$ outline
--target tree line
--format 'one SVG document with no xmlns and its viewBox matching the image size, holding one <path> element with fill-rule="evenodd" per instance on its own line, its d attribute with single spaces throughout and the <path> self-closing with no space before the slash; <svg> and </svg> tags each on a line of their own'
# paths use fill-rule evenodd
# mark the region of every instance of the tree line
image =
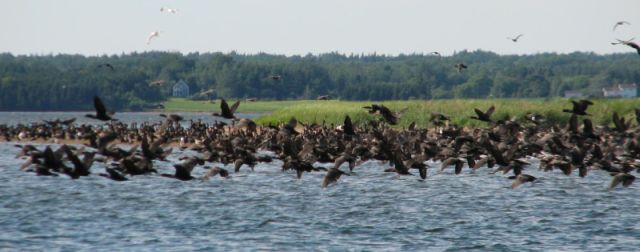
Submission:
<svg viewBox="0 0 640 252">
<path fill-rule="evenodd" d="M 195 99 L 207 90 L 207 95 L 199 98 L 208 98 L 310 99 L 323 95 L 345 100 L 386 100 L 472 98 L 539 98 L 561 96 L 568 90 L 582 91 L 585 95 L 598 95 L 603 87 L 624 83 L 640 83 L 640 57 L 634 53 L 602 55 L 589 53 L 518 55 L 500 55 L 485 51 L 463 51 L 447 57 L 418 54 L 392 56 L 372 54 L 367 55 L 330 53 L 317 55 L 291 56 L 265 54 L 211 53 L 195 53 L 151 52 L 96 56 L 68 55 L 24 55 L 0 54 L 0 110 L 77 110 L 91 109 L 93 96 L 98 95 L 114 110 L 141 110 L 153 108 L 170 97 L 173 84 L 182 79 L 188 83 Z M 454 65 L 462 62 L 469 67 L 459 72 Z M 270 78 L 279 74 L 280 79 Z"/>
</svg>

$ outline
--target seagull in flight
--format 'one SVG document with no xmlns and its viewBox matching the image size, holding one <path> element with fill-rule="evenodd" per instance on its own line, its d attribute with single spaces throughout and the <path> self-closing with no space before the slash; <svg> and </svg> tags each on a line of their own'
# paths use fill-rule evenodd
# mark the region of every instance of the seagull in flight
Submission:
<svg viewBox="0 0 640 252">
<path fill-rule="evenodd" d="M 630 25 L 630 23 L 626 21 L 618 21 L 618 23 L 617 21 L 613 27 L 613 31 L 615 31 L 618 26 L 628 24 L 626 25 Z"/>
<path fill-rule="evenodd" d="M 439 52 L 435 51 L 433 52 L 429 53 L 431 54 L 439 57 L 441 57 L 441 54 Z"/>
<path fill-rule="evenodd" d="M 171 13 L 172 14 L 176 14 L 178 10 L 176 8 L 162 7 L 160 9 L 161 12 Z"/>
<path fill-rule="evenodd" d="M 517 42 L 519 38 L 523 36 L 525 34 L 521 34 L 517 35 L 515 38 L 509 37 L 506 38 L 514 42 Z"/>
<path fill-rule="evenodd" d="M 147 41 L 147 45 L 150 44 L 151 40 L 154 38 L 159 36 L 160 34 L 160 32 L 158 31 L 153 31 L 153 33 L 152 31 L 148 37 Z"/>
</svg>

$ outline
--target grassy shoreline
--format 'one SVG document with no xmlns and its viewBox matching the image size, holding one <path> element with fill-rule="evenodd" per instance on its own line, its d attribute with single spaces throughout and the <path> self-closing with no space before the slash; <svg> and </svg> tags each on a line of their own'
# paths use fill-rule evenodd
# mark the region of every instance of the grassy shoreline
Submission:
<svg viewBox="0 0 640 252">
<path fill-rule="evenodd" d="M 482 99 L 419 100 L 399 101 L 345 101 L 331 100 L 327 101 L 307 100 L 271 101 L 241 102 L 238 112 L 245 113 L 250 112 L 265 113 L 254 120 L 259 124 L 277 124 L 288 121 L 291 117 L 295 117 L 299 120 L 308 123 L 314 122 L 319 123 L 323 122 L 337 124 L 342 123 L 345 115 L 349 115 L 355 123 L 364 123 L 379 116 L 375 115 L 370 115 L 361 107 L 375 103 L 382 103 L 393 111 L 398 111 L 404 108 L 409 108 L 399 121 L 398 127 L 404 127 L 415 121 L 419 127 L 431 126 L 429 119 L 431 112 L 441 112 L 450 116 L 453 123 L 462 126 L 483 126 L 487 124 L 468 118 L 474 114 L 473 108 L 484 110 L 495 104 L 496 110 L 491 118 L 500 119 L 509 116 L 521 121 L 527 113 L 537 113 L 546 117 L 549 124 L 559 124 L 563 125 L 568 121 L 570 114 L 562 112 L 562 109 L 571 109 L 572 105 L 568 99 L 552 99 Z M 596 99 L 593 106 L 588 108 L 589 117 L 596 125 L 609 125 L 614 111 L 628 119 L 635 118 L 634 108 L 640 107 L 640 99 Z M 165 104 L 165 111 L 219 111 L 219 100 L 214 104 L 202 101 L 191 101 L 183 99 L 172 99 Z M 236 100 L 228 100 L 230 104 Z"/>
</svg>

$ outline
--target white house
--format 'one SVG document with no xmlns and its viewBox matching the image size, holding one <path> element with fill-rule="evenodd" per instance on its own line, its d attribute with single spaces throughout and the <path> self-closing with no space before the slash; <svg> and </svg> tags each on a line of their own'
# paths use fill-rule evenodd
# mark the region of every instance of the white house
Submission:
<svg viewBox="0 0 640 252">
<path fill-rule="evenodd" d="M 173 93 L 172 93 L 174 97 L 188 97 L 190 94 L 189 87 L 187 83 L 185 81 L 181 80 L 174 85 L 172 89 Z"/>
<path fill-rule="evenodd" d="M 602 89 L 603 93 L 603 96 L 607 98 L 633 98 L 637 97 L 637 86 L 634 82 L 633 84 L 625 84 L 627 85 L 620 84 L 616 86 L 612 87 L 607 87 Z"/>
</svg>

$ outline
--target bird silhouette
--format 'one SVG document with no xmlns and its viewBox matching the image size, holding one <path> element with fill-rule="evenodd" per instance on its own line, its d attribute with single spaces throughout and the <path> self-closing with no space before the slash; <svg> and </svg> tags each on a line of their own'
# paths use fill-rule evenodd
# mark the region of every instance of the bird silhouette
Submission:
<svg viewBox="0 0 640 252">
<path fill-rule="evenodd" d="M 221 103 L 220 105 L 221 111 L 220 113 L 216 112 L 212 113 L 213 116 L 224 117 L 222 118 L 230 119 L 234 119 L 236 118 L 234 114 L 238 107 L 240 103 L 240 101 L 239 100 L 234 103 L 230 108 L 228 104 L 224 99 L 221 99 Z"/>
<path fill-rule="evenodd" d="M 474 108 L 474 112 L 475 112 L 477 116 L 471 116 L 470 118 L 482 121 L 488 122 L 492 122 L 491 118 L 490 118 L 494 111 L 495 111 L 495 108 L 492 104 L 492 106 L 488 108 L 486 112 L 482 112 L 482 111 L 476 108 Z"/>
<path fill-rule="evenodd" d="M 593 102 L 592 102 L 588 100 L 582 100 L 576 101 L 572 100 L 571 102 L 573 105 L 572 109 L 571 110 L 565 109 L 563 109 L 563 112 L 572 113 L 578 115 L 590 115 L 586 113 L 586 108 L 587 110 L 588 106 L 593 105 Z"/>
<path fill-rule="evenodd" d="M 110 63 L 107 63 L 103 64 L 99 64 L 98 67 L 99 68 L 105 67 L 110 69 L 111 71 L 115 71 L 114 67 Z"/>
<path fill-rule="evenodd" d="M 463 72 L 461 71 L 468 68 L 468 66 L 463 63 L 460 63 L 453 66 L 457 69 L 458 73 Z"/>
<path fill-rule="evenodd" d="M 626 21 L 619 21 L 615 23 L 612 30 L 615 31 L 618 26 L 623 25 L 630 25 L 630 23 Z"/>
<path fill-rule="evenodd" d="M 513 42 L 518 42 L 519 38 L 523 36 L 523 34 L 520 34 L 515 37 L 507 37 L 507 39 L 511 40 Z"/>
<path fill-rule="evenodd" d="M 95 115 L 89 114 L 85 115 L 87 117 L 104 121 L 117 120 L 111 117 L 114 113 L 113 112 L 107 113 L 107 109 L 106 108 L 99 97 L 98 96 L 94 96 L 94 106 L 96 113 Z"/>
</svg>

